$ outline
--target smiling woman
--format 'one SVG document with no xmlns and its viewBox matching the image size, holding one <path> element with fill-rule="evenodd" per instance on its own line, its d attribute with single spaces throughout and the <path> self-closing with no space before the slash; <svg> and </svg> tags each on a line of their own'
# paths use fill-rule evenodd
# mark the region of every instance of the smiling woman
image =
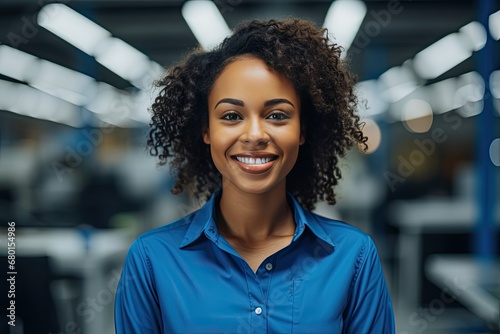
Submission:
<svg viewBox="0 0 500 334">
<path fill-rule="evenodd" d="M 391 302 L 376 249 L 370 237 L 345 223 L 316 215 L 309 211 L 319 199 L 335 204 L 334 187 L 340 177 L 338 161 L 352 145 L 365 143 L 358 118 L 355 114 L 356 98 L 353 93 L 353 83 L 345 63 L 340 60 L 340 48 L 329 40 L 326 33 L 307 21 L 291 19 L 247 22 L 235 28 L 233 35 L 212 51 L 195 50 L 183 62 L 169 70 L 158 83 L 162 90 L 152 106 L 153 115 L 148 145 L 163 165 L 168 162 L 178 176 L 172 193 L 180 193 L 188 187 L 196 197 L 207 196 L 208 201 L 201 209 L 177 221 L 141 235 L 132 246 L 126 260 L 116 298 L 115 321 L 117 333 L 379 333 L 394 333 L 394 322 Z"/>
<path fill-rule="evenodd" d="M 297 159 L 300 144 L 305 142 L 300 130 L 300 100 L 292 84 L 280 74 L 272 70 L 260 59 L 248 56 L 241 56 L 224 69 L 215 82 L 208 97 L 208 106 L 209 122 L 203 137 L 205 143 L 210 145 L 212 159 L 217 169 L 225 172 L 222 177 L 227 180 L 223 192 L 233 198 L 233 193 L 248 193 L 267 194 L 274 198 L 277 192 L 286 194 L 286 177 L 294 166 Z"/>
</svg>

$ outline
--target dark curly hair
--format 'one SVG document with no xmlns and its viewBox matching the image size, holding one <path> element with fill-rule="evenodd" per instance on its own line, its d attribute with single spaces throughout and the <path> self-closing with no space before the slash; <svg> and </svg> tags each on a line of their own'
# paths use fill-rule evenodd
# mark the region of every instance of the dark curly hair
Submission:
<svg viewBox="0 0 500 334">
<path fill-rule="evenodd" d="M 304 208 L 313 209 L 317 200 L 325 200 L 330 204 L 335 204 L 335 193 L 333 188 L 341 177 L 341 172 L 338 166 L 339 158 L 344 156 L 349 148 L 356 144 L 366 147 L 366 139 L 361 131 L 362 125 L 356 113 L 357 99 L 353 91 L 354 80 L 349 71 L 346 62 L 340 59 L 342 49 L 329 39 L 326 29 L 320 29 L 310 22 L 302 19 L 273 20 L 266 21 L 254 20 L 240 24 L 234 29 L 233 34 L 211 51 L 196 49 L 189 54 L 184 61 L 170 68 L 164 77 L 155 84 L 162 89 L 152 105 L 152 119 L 147 144 L 151 154 L 158 157 L 160 166 L 169 162 L 170 170 L 178 175 L 171 193 L 179 194 L 188 186 L 197 198 L 210 196 L 215 189 L 221 187 L 222 178 L 212 160 L 209 146 L 203 142 L 202 134 L 208 125 L 208 96 L 216 78 L 228 64 L 240 56 L 251 55 L 262 59 L 268 66 L 288 79 L 301 97 L 301 127 L 306 140 L 300 147 L 297 162 L 287 177 L 287 190 L 292 193 Z"/>
</svg>

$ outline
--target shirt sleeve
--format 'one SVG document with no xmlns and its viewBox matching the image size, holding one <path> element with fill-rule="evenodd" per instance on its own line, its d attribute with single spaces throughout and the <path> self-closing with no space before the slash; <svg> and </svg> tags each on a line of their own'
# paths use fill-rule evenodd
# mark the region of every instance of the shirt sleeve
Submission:
<svg viewBox="0 0 500 334">
<path fill-rule="evenodd" d="M 161 326 L 161 315 L 151 270 L 149 260 L 145 253 L 141 238 L 137 239 L 132 245 L 128 253 L 121 275 L 117 290 L 115 302 L 115 330 L 117 334 L 139 333 L 144 334 L 162 333 Z"/>
<path fill-rule="evenodd" d="M 352 282 L 349 302 L 344 313 L 344 319 L 343 334 L 349 334 L 370 333 L 391 334 L 395 333 L 394 315 L 392 304 L 377 251 L 373 241 L 368 236 L 368 239 L 358 256 L 357 267 L 353 282 Z"/>
</svg>

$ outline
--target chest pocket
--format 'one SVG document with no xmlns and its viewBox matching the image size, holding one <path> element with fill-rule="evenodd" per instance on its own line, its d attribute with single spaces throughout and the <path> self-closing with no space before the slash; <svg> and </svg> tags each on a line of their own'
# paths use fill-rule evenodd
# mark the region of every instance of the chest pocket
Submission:
<svg viewBox="0 0 500 334">
<path fill-rule="evenodd" d="M 294 332 L 293 329 L 298 323 L 301 316 L 302 305 L 303 299 L 303 280 L 298 278 L 293 280 L 292 285 L 292 296 L 291 294 L 292 302 L 292 333 Z"/>
<path fill-rule="evenodd" d="M 285 284 L 281 283 L 279 288 L 271 289 L 268 301 L 269 322 L 268 323 L 268 333 L 298 333 L 294 329 L 297 320 L 301 318 L 303 299 L 303 294 L 304 292 L 302 279 L 294 278 Z"/>
<path fill-rule="evenodd" d="M 318 282 L 305 281 L 302 279 L 294 279 L 292 283 L 291 296 L 292 310 L 291 333 L 340 333 L 342 330 L 342 317 L 343 303 L 339 301 L 343 298 L 338 298 L 343 292 L 333 290 Z"/>
</svg>

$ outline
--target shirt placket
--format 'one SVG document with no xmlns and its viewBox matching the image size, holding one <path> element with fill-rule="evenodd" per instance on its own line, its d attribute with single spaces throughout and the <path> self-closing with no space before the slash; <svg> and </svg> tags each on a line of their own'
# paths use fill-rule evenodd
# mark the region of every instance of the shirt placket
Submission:
<svg viewBox="0 0 500 334">
<path fill-rule="evenodd" d="M 251 317 L 250 315 L 251 323 L 252 333 L 266 333 L 268 328 L 269 315 L 268 304 L 269 289 L 274 265 L 271 258 L 266 259 L 266 260 L 258 269 L 255 274 L 247 264 L 245 269 L 249 293 L 250 307 Z"/>
</svg>

